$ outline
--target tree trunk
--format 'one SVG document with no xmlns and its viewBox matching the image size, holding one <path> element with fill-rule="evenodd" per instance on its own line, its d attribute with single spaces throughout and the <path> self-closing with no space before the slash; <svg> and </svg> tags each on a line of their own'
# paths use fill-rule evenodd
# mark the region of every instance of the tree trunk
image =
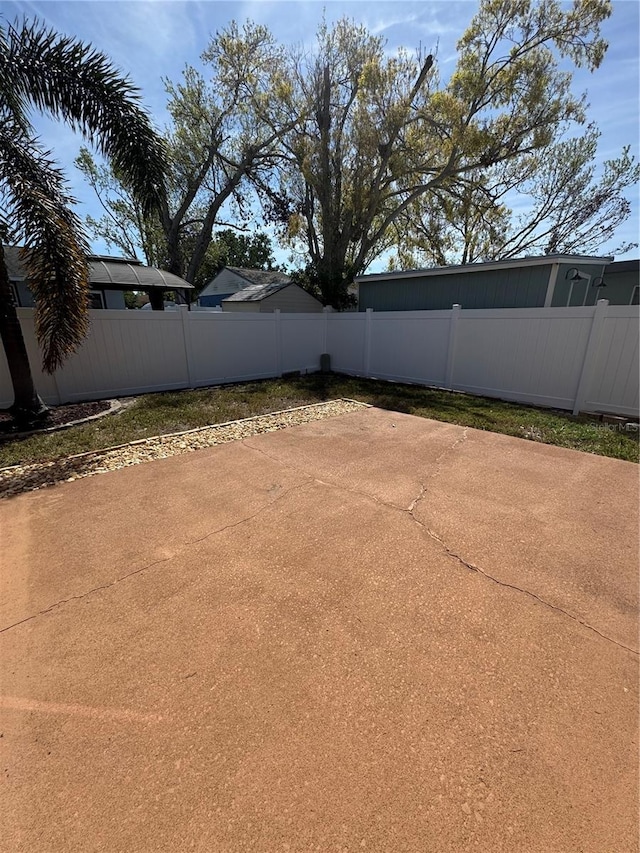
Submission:
<svg viewBox="0 0 640 853">
<path fill-rule="evenodd" d="M 14 402 L 9 411 L 16 422 L 22 424 L 33 422 L 44 416 L 48 410 L 36 391 L 32 376 L 25 343 L 8 277 L 8 272 L 4 258 L 4 249 L 0 243 L 0 335 L 6 356 L 14 392 Z"/>
<path fill-rule="evenodd" d="M 147 291 L 152 310 L 157 311 L 164 311 L 164 291 L 158 288 L 151 288 Z"/>
<path fill-rule="evenodd" d="M 353 301 L 348 294 L 348 285 L 345 264 L 336 258 L 330 263 L 326 257 L 321 257 L 316 264 L 316 268 L 318 279 L 318 284 L 321 292 L 323 304 L 328 305 L 339 311 L 351 306 Z"/>
</svg>

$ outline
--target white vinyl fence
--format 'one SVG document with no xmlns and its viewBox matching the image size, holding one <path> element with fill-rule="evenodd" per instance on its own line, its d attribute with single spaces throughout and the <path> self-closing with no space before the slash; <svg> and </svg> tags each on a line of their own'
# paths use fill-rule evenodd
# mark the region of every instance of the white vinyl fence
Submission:
<svg viewBox="0 0 640 853">
<path fill-rule="evenodd" d="M 18 309 L 38 389 L 45 402 L 54 404 L 279 376 L 290 371 L 313 372 L 319 370 L 321 353 L 329 353 L 333 371 L 458 390 L 509 400 L 576 411 L 602 411 L 637 417 L 639 410 L 639 311 L 637 306 L 611 306 L 603 299 L 595 307 L 464 310 L 458 305 L 447 311 L 435 311 L 298 314 L 257 314 L 189 311 L 153 312 L 110 310 L 91 311 L 91 331 L 79 352 L 51 377 L 41 373 L 34 336 L 32 309 Z M 10 406 L 13 395 L 4 353 L 0 351 L 0 406 Z"/>
</svg>

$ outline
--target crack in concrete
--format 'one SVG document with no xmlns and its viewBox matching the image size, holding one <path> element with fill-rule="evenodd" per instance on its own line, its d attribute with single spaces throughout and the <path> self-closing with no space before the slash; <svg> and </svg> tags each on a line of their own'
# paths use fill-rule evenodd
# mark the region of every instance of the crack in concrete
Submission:
<svg viewBox="0 0 640 853">
<path fill-rule="evenodd" d="M 289 464 L 267 453 L 263 449 L 252 446 L 245 441 L 246 446 L 270 459 L 309 477 L 313 482 L 367 498 L 377 504 L 409 515 L 415 523 L 425 531 L 427 535 L 439 544 L 448 555 L 470 571 L 475 572 L 499 586 L 511 589 L 529 597 L 548 608 L 564 615 L 591 631 L 603 639 L 635 655 L 640 654 L 637 650 L 622 643 L 603 633 L 594 626 L 559 606 L 555 605 L 533 592 L 522 587 L 501 580 L 480 567 L 467 561 L 449 548 L 441 538 L 425 524 L 415 517 L 415 510 L 427 493 L 427 486 L 421 481 L 420 491 L 407 508 L 387 502 L 367 492 L 336 483 L 331 483 L 315 478 L 303 469 Z M 437 457 L 434 463 L 437 467 L 429 476 L 429 480 L 439 474 L 442 460 L 467 438 L 469 429 L 465 428 L 461 437 L 457 439 Z"/>
<path fill-rule="evenodd" d="M 96 592 L 107 589 L 158 565 L 165 563 L 173 559 L 176 554 L 169 556 L 145 565 L 133 571 L 119 577 L 105 584 L 94 587 L 82 593 L 54 602 L 49 606 L 16 622 L 4 627 L 0 629 L 1 634 L 48 613 L 63 605 L 77 600 L 81 600 L 91 595 Z"/>
<path fill-rule="evenodd" d="M 385 501 L 375 495 L 363 490 L 352 488 L 341 483 L 326 481 L 312 475 L 301 467 L 285 462 L 276 456 L 270 454 L 260 448 L 251 445 L 244 441 L 243 443 L 247 448 L 258 453 L 272 461 L 279 463 L 284 467 L 308 477 L 311 482 L 330 488 L 335 488 L 345 492 L 363 497 L 381 506 L 398 511 L 405 512 L 409 511 L 418 500 L 413 501 L 410 507 L 403 507 L 397 504 Z M 423 497 L 421 492 L 419 498 Z"/>
<path fill-rule="evenodd" d="M 441 537 L 414 516 L 412 512 L 410 514 L 414 522 L 424 530 L 430 538 L 439 543 L 443 550 L 453 559 L 470 571 L 481 575 L 486 579 L 503 588 L 511 589 L 531 598 L 548 608 L 564 615 L 591 631 L 603 639 L 635 655 L 640 655 L 639 651 L 620 642 L 602 632 L 594 626 L 559 606 L 555 605 L 533 592 L 523 587 L 501 580 L 477 565 L 466 560 L 448 546 Z"/>
<path fill-rule="evenodd" d="M 238 521 L 227 524 L 208 533 L 201 537 L 187 541 L 171 555 L 144 565 L 132 571 L 120 576 L 109 582 L 92 588 L 82 593 L 54 602 L 49 606 L 16 622 L 6 626 L 0 629 L 1 634 L 48 613 L 67 603 L 84 599 L 97 592 L 108 589 L 135 576 L 173 559 L 190 547 L 224 531 L 235 528 L 252 520 L 276 504 L 289 493 L 306 487 L 311 483 L 305 482 L 289 488 L 284 491 L 273 500 L 265 504 L 252 514 Z"/>
<path fill-rule="evenodd" d="M 466 441 L 468 436 L 468 428 L 465 427 L 461 436 L 454 441 L 450 446 L 444 449 L 438 457 L 434 461 L 434 470 L 427 476 L 430 481 L 440 474 L 443 459 L 452 453 L 458 446 Z M 427 492 L 427 487 L 424 482 L 420 482 L 420 492 L 406 509 L 412 516 L 416 507 L 423 499 Z"/>
<path fill-rule="evenodd" d="M 406 509 L 407 512 L 412 515 L 416 507 L 423 498 L 426 493 L 426 487 L 424 483 L 420 483 L 420 492 L 418 495 L 410 504 Z M 399 509 L 403 508 L 397 507 Z"/>
<path fill-rule="evenodd" d="M 106 584 L 100 585 L 78 595 L 57 601 L 48 607 L 12 624 L 0 629 L 0 634 L 48 613 L 67 603 L 86 598 L 94 593 L 107 589 L 141 573 L 171 560 L 186 549 L 215 535 L 240 526 L 252 520 L 273 506 L 290 493 L 304 488 L 313 483 L 358 495 L 390 509 L 407 514 L 432 540 L 437 542 L 448 555 L 468 570 L 481 575 L 488 580 L 501 587 L 511 589 L 529 597 L 548 608 L 562 614 L 591 631 L 601 638 L 637 656 L 639 651 L 622 643 L 603 633 L 591 624 L 525 588 L 501 580 L 480 567 L 466 560 L 450 548 L 443 539 L 415 516 L 415 510 L 427 493 L 427 486 L 421 482 L 419 493 L 411 502 L 407 508 L 385 501 L 365 491 L 351 488 L 339 483 L 332 483 L 316 478 L 298 466 L 292 465 L 250 444 L 245 439 L 242 443 L 249 449 L 306 477 L 306 482 L 291 487 L 282 492 L 276 499 L 265 504 L 252 514 L 187 542 L 172 555 L 145 565 Z M 468 430 L 465 429 L 462 436 L 440 454 L 434 462 L 436 469 L 429 476 L 430 480 L 440 472 L 441 461 L 466 439 Z"/>
<path fill-rule="evenodd" d="M 455 552 L 433 531 L 425 524 L 415 517 L 415 509 L 425 496 L 427 492 L 425 484 L 421 483 L 419 493 L 406 510 L 414 522 L 420 526 L 434 541 L 438 542 L 447 554 L 469 570 L 479 574 L 501 587 L 508 588 L 530 597 L 547 607 L 566 616 L 596 634 L 603 639 L 616 645 L 636 655 L 640 654 L 637 650 L 628 646 L 599 631 L 596 627 L 559 606 L 555 605 L 533 592 L 517 585 L 501 580 L 475 564 L 469 562 Z M 440 473 L 441 461 L 460 444 L 466 440 L 468 432 L 466 427 L 462 436 L 458 439 L 435 460 L 436 469 L 428 478 L 432 479 Z"/>
<path fill-rule="evenodd" d="M 407 508 L 383 500 L 365 491 L 351 488 L 339 483 L 331 483 L 315 477 L 301 467 L 286 463 L 280 459 L 251 444 L 245 438 L 241 443 L 251 450 L 305 477 L 306 482 L 291 487 L 282 492 L 276 499 L 265 504 L 254 513 L 238 521 L 225 525 L 202 536 L 188 541 L 172 555 L 145 565 L 102 585 L 97 586 L 83 593 L 55 602 L 48 607 L 10 625 L 0 628 L 1 634 L 48 613 L 63 605 L 77 600 L 81 600 L 97 592 L 108 589 L 126 580 L 173 559 L 188 548 L 215 535 L 240 526 L 252 520 L 273 506 L 290 493 L 304 488 L 314 483 L 361 496 L 379 505 L 407 514 L 431 539 L 439 544 L 446 554 L 468 570 L 477 573 L 498 586 L 513 590 L 533 599 L 544 606 L 565 616 L 591 631 L 601 638 L 635 655 L 640 654 L 637 650 L 622 643 L 603 633 L 594 626 L 559 606 L 553 604 L 530 590 L 501 580 L 475 564 L 466 560 L 448 546 L 443 539 L 415 516 L 415 510 L 427 493 L 427 488 L 424 482 L 420 482 L 420 491 Z M 433 461 L 435 469 L 427 478 L 432 479 L 440 473 L 442 460 L 467 439 L 468 428 L 464 428 L 463 433 Z"/>
<path fill-rule="evenodd" d="M 280 493 L 275 499 L 265 504 L 253 514 L 235 522 L 230 523 L 224 526 L 195 539 L 190 540 L 183 546 L 183 550 L 187 547 L 205 540 L 224 531 L 238 527 L 255 518 L 276 504 L 287 495 L 295 491 L 298 491 L 309 486 L 314 479 L 309 476 L 307 482 L 296 485 L 289 488 Z"/>
</svg>

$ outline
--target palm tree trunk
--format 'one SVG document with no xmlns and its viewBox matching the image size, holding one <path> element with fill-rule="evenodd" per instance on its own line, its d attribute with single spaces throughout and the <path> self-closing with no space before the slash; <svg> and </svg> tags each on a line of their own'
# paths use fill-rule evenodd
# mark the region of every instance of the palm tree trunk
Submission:
<svg viewBox="0 0 640 853">
<path fill-rule="evenodd" d="M 4 258 L 4 249 L 0 243 L 0 335 L 6 356 L 14 392 L 14 402 L 9 411 L 16 422 L 28 422 L 36 420 L 47 412 L 47 408 L 37 393 L 33 380 L 29 361 L 20 323 L 17 314 L 15 303 L 9 281 L 8 272 Z"/>
</svg>

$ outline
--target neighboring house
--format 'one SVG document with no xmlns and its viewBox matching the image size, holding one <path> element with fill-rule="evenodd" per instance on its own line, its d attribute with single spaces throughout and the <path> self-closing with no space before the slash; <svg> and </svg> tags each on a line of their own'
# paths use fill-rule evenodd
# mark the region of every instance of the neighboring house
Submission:
<svg viewBox="0 0 640 853">
<path fill-rule="evenodd" d="M 250 285 L 222 300 L 222 312 L 240 312 L 269 313 L 278 309 L 283 312 L 290 313 L 303 313 L 322 312 L 323 308 L 322 303 L 297 285 L 291 282 Z"/>
<path fill-rule="evenodd" d="M 226 266 L 207 285 L 201 293 L 197 303 L 202 307 L 215 307 L 221 305 L 222 300 L 249 286 L 258 285 L 279 284 L 288 283 L 292 280 L 285 273 L 275 270 L 264 270 Z"/>
<path fill-rule="evenodd" d="M 354 280 L 358 290 L 358 305 L 360 312 L 372 307 L 374 311 L 446 310 L 460 303 L 464 309 L 487 308 L 556 307 L 595 304 L 598 299 L 605 298 L 612 304 L 638 304 L 639 261 L 612 262 L 613 258 L 576 255 L 546 255 L 463 265 L 383 273 L 360 276 Z"/>
<path fill-rule="evenodd" d="M 125 309 L 124 291 L 142 291 L 147 293 L 151 290 L 180 291 L 192 290 L 193 286 L 184 280 L 172 274 L 154 267 L 149 267 L 134 259 L 116 258 L 105 256 L 89 256 L 90 309 Z M 8 269 L 10 282 L 18 307 L 34 307 L 34 299 L 29 287 L 26 271 L 20 257 L 20 247 L 4 246 L 5 260 Z"/>
<path fill-rule="evenodd" d="M 640 259 L 613 262 L 606 268 L 604 279 L 607 288 L 602 291 L 602 296 L 608 299 L 611 304 L 627 304 L 636 305 L 640 304 Z"/>
</svg>

